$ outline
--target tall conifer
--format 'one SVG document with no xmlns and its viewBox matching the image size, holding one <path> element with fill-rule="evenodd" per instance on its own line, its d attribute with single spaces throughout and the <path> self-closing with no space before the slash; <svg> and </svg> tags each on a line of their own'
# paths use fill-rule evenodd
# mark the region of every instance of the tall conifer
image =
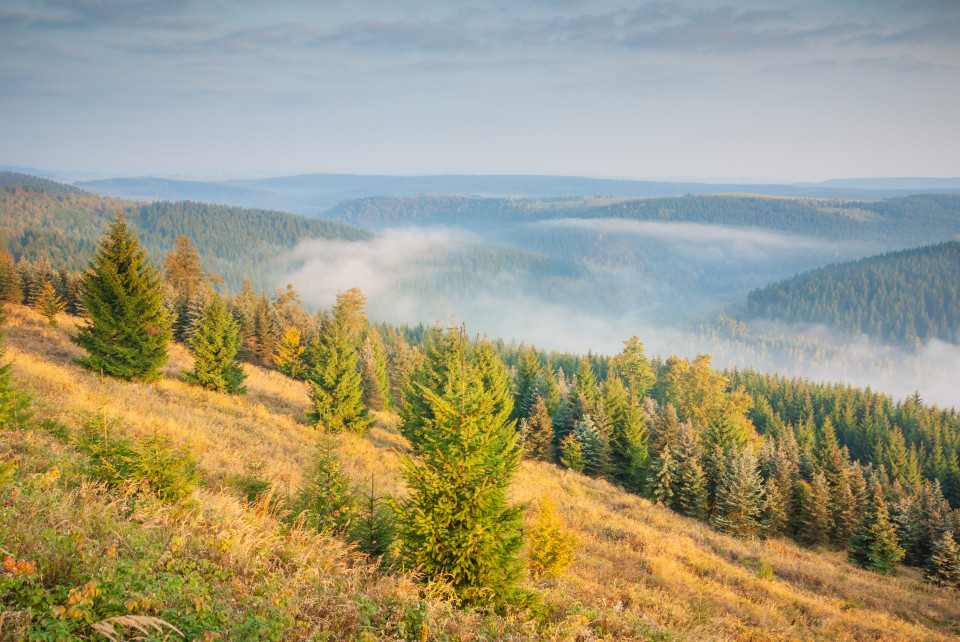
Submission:
<svg viewBox="0 0 960 642">
<path fill-rule="evenodd" d="M 89 354 L 77 362 L 91 370 L 128 380 L 154 381 L 160 377 L 160 369 L 167 361 L 167 344 L 170 338 L 169 321 L 164 308 L 159 270 L 149 261 L 136 236 L 121 213 L 112 222 L 82 280 L 82 302 L 88 322 L 72 340 Z"/>
<path fill-rule="evenodd" d="M 520 454 L 516 446 L 517 435 L 514 423 L 506 419 L 513 405 L 510 390 L 484 386 L 482 372 L 467 359 L 468 347 L 460 330 L 452 338 L 454 366 L 447 371 L 436 392 L 423 384 L 408 393 L 425 399 L 430 411 L 422 426 L 419 464 L 407 459 L 404 471 L 410 494 L 396 503 L 402 556 L 409 564 L 429 577 L 444 577 L 450 582 L 461 601 L 468 604 L 495 603 L 508 600 L 520 570 L 518 555 L 522 543 L 520 533 L 522 507 L 508 503 L 507 489 L 519 464 Z"/>
<path fill-rule="evenodd" d="M 208 389 L 239 395 L 247 390 L 242 384 L 245 375 L 236 357 L 241 343 L 238 325 L 221 297 L 215 296 L 204 312 L 196 329 L 192 334 L 188 346 L 195 360 L 194 369 L 181 374 L 184 380 Z"/>
<path fill-rule="evenodd" d="M 332 432 L 347 431 L 362 435 L 370 425 L 371 420 L 363 403 L 362 376 L 358 368 L 358 354 L 344 324 L 330 316 L 324 319 L 319 336 L 315 339 L 311 352 L 311 360 L 306 375 L 314 408 L 308 415 L 312 421 Z"/>
<path fill-rule="evenodd" d="M 870 498 L 864 509 L 860 522 L 850 541 L 849 558 L 859 566 L 882 573 L 891 573 L 904 555 L 904 551 L 899 545 L 894 527 L 889 520 L 887 507 L 883 495 L 883 491 L 879 482 L 873 482 L 870 491 Z"/>
<path fill-rule="evenodd" d="M 960 547 L 955 540 L 951 531 L 944 531 L 934 542 L 932 553 L 925 570 L 925 577 L 938 585 L 960 589 Z"/>
</svg>

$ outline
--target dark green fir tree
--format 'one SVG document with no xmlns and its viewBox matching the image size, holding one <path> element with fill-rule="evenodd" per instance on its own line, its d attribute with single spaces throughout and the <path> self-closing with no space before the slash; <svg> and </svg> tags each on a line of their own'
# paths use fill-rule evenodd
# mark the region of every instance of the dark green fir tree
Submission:
<svg viewBox="0 0 960 642">
<path fill-rule="evenodd" d="M 195 361 L 193 370 L 184 372 L 181 376 L 185 381 L 212 390 L 242 395 L 246 390 L 243 383 L 245 376 L 237 357 L 241 342 L 239 327 L 222 298 L 216 295 L 204 310 L 199 323 L 189 339 L 189 349 Z"/>
<path fill-rule="evenodd" d="M 873 482 L 870 491 L 870 497 L 863 509 L 862 517 L 849 543 L 849 557 L 852 562 L 864 568 L 886 574 L 892 573 L 904 555 L 904 550 L 900 547 L 893 524 L 889 520 L 888 511 L 882 488 L 879 482 Z"/>
<path fill-rule="evenodd" d="M 362 375 L 358 367 L 358 354 L 343 322 L 330 315 L 323 320 L 320 332 L 311 349 L 310 362 L 306 375 L 314 408 L 308 415 L 310 420 L 332 432 L 348 431 L 358 434 L 364 434 L 372 421 L 363 402 Z"/>
<path fill-rule="evenodd" d="M 555 460 L 554 436 L 552 422 L 544 399 L 538 396 L 527 420 L 528 429 L 525 444 L 525 453 L 528 458 L 543 461 L 551 462 Z"/>
<path fill-rule="evenodd" d="M 171 335 L 167 314 L 164 308 L 160 272 L 147 258 L 139 240 L 121 214 L 113 220 L 81 282 L 83 307 L 88 324 L 81 326 L 73 341 L 89 354 L 76 361 L 88 369 L 121 379 L 147 381 L 160 379 L 160 368 L 168 361 L 167 345 Z"/>
<path fill-rule="evenodd" d="M 945 531 L 935 540 L 930 559 L 926 565 L 925 574 L 926 578 L 938 585 L 960 589 L 960 547 L 955 540 L 951 531 Z"/>
</svg>

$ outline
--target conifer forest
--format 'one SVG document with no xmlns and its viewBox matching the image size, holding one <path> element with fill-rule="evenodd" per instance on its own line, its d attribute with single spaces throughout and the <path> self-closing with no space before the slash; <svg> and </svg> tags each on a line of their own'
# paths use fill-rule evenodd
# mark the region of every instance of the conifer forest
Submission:
<svg viewBox="0 0 960 642">
<path fill-rule="evenodd" d="M 197 0 L 0 0 L 0 472 L 0 641 L 547 642 L 960 641 L 960 154 L 960 3 L 931 0 L 823 3 L 746 0 L 442 2 L 204 2 Z"/>
</svg>

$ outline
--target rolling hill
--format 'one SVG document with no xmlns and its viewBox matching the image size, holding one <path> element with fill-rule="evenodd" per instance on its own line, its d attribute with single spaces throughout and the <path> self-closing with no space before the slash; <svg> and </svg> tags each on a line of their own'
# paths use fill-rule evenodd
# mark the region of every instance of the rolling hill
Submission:
<svg viewBox="0 0 960 642">
<path fill-rule="evenodd" d="M 953 241 L 832 265 L 798 275 L 753 291 L 748 295 L 744 316 L 748 319 L 764 318 L 780 321 L 826 324 L 847 333 L 861 333 L 878 339 L 912 344 L 935 338 L 953 343 L 960 339 L 960 242 Z"/>
<path fill-rule="evenodd" d="M 302 483 L 319 435 L 303 421 L 308 402 L 305 384 L 247 364 L 249 394 L 240 399 L 187 386 L 176 374 L 192 363 L 184 348 L 174 345 L 163 379 L 151 387 L 102 379 L 71 363 L 78 350 L 67 340 L 76 323 L 67 317 L 54 329 L 32 310 L 14 305 L 8 312 L 7 345 L 18 387 L 35 396 L 36 422 L 3 432 L 0 453 L 17 457 L 18 471 L 1 488 L 0 540 L 10 561 L 0 583 L 4 596 L 29 594 L 46 619 L 31 621 L 27 609 L 7 603 L 0 632 L 16 640 L 32 628 L 89 637 L 92 624 L 113 613 L 164 620 L 194 639 L 217 633 L 231 639 L 297 639 L 334 631 L 337 639 L 617 639 L 883 639 L 948 640 L 960 635 L 960 603 L 953 592 L 924 583 L 918 570 L 905 569 L 892 578 L 851 567 L 840 553 L 810 551 L 783 539 L 752 540 L 729 537 L 610 485 L 545 463 L 524 462 L 510 492 L 514 501 L 531 502 L 548 495 L 554 499 L 564 527 L 578 538 L 575 563 L 560 578 L 523 580 L 523 586 L 540 594 L 543 607 L 500 614 L 455 609 L 442 594 L 417 585 L 413 575 L 374 564 L 336 538 L 285 525 L 270 498 L 290 493 Z M 130 438 L 164 439 L 195 454 L 200 483 L 187 503 L 178 506 L 133 499 L 82 479 L 85 459 L 73 440 L 85 418 L 103 409 Z M 343 435 L 338 450 L 353 480 L 398 491 L 399 465 L 409 449 L 390 414 L 382 414 L 367 438 Z M 251 504 L 244 499 L 251 480 L 274 489 L 266 500 Z"/>
</svg>

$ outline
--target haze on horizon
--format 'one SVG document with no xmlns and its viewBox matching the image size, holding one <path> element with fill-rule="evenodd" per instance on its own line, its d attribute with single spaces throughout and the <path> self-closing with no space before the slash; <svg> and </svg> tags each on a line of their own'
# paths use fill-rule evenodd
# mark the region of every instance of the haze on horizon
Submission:
<svg viewBox="0 0 960 642">
<path fill-rule="evenodd" d="M 323 172 L 374 174 L 543 174 L 651 178 L 686 176 L 801 181 L 870 176 L 960 176 L 960 4 L 951 0 L 870 0 L 796 2 L 687 0 L 633 4 L 620 1 L 536 0 L 465 5 L 437 2 L 210 2 L 202 0 L 1 0 L 0 5 L 0 134 L 4 141 L 0 164 L 127 175 L 168 174 L 202 176 Z"/>
</svg>

